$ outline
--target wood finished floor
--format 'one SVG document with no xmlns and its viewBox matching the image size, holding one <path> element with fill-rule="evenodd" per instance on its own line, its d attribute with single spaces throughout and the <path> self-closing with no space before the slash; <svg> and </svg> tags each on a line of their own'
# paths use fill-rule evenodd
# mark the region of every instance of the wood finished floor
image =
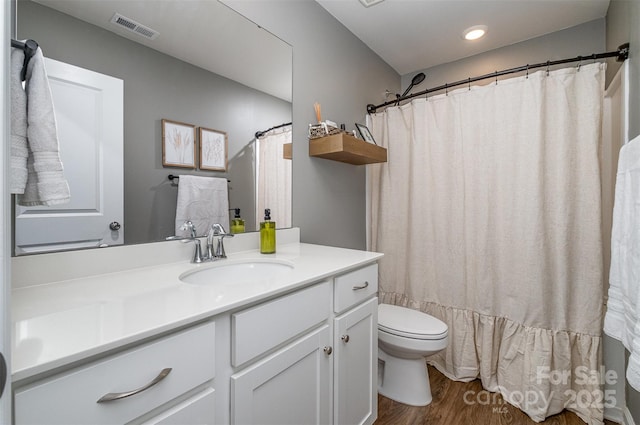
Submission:
<svg viewBox="0 0 640 425">
<path fill-rule="evenodd" d="M 382 396 L 378 395 L 378 418 L 374 425 L 516 425 L 586 425 L 574 413 L 566 411 L 548 418 L 544 422 L 536 423 L 520 410 L 506 403 L 500 403 L 502 397 L 496 393 L 496 401 L 485 405 L 464 403 L 464 394 L 468 391 L 474 391 L 476 395 L 483 390 L 479 380 L 466 383 L 453 381 L 444 376 L 433 367 L 429 366 L 429 373 L 433 399 L 430 405 L 423 407 L 406 406 Z M 615 425 L 615 422 L 605 421 L 605 425 Z"/>
</svg>

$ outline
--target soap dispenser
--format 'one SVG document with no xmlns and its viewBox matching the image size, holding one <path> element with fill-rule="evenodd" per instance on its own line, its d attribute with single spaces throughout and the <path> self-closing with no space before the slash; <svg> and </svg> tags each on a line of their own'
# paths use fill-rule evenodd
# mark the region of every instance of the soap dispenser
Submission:
<svg viewBox="0 0 640 425">
<path fill-rule="evenodd" d="M 271 254 L 276 252 L 276 223 L 271 220 L 270 213 L 270 209 L 265 209 L 264 221 L 260 223 L 260 253 L 265 254 Z"/>
<path fill-rule="evenodd" d="M 245 232 L 245 222 L 240 216 L 240 208 L 235 208 L 234 211 L 235 211 L 235 215 L 231 222 L 231 233 L 236 234 Z"/>
</svg>

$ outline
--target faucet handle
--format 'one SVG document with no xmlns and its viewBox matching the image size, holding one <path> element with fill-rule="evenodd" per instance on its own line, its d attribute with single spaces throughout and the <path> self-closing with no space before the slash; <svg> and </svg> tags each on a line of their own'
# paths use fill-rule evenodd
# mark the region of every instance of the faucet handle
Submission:
<svg viewBox="0 0 640 425">
<path fill-rule="evenodd" d="M 212 232 L 212 236 L 223 236 L 230 235 L 230 234 L 226 232 L 226 231 L 222 225 L 218 223 L 211 224 L 211 228 L 210 232 Z"/>
<path fill-rule="evenodd" d="M 181 230 L 186 230 L 190 232 L 190 236 L 195 239 L 197 237 L 196 234 L 196 226 L 190 220 L 186 220 L 181 226 Z"/>
</svg>

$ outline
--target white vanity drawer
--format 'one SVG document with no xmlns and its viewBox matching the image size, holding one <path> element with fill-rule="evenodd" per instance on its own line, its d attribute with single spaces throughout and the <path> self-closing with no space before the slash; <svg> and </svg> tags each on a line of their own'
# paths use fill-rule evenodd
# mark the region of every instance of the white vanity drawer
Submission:
<svg viewBox="0 0 640 425">
<path fill-rule="evenodd" d="M 337 314 L 367 299 L 378 291 L 378 267 L 377 263 L 353 271 L 337 277 L 334 279 L 335 289 L 334 309 Z"/>
<path fill-rule="evenodd" d="M 232 315 L 232 366 L 238 366 L 285 342 L 329 318 L 330 311 L 331 289 L 330 282 L 326 281 L 310 287 L 259 305 Z"/>
<path fill-rule="evenodd" d="M 16 424 L 107 424 L 126 423 L 194 388 L 214 378 L 215 362 L 215 323 L 208 323 L 124 352 L 81 368 L 75 369 L 17 390 L 14 397 Z M 128 397 L 101 403 L 96 402 L 106 394 L 127 392 L 146 386 L 165 368 L 171 368 L 169 374 L 158 383 L 139 393 Z"/>
</svg>

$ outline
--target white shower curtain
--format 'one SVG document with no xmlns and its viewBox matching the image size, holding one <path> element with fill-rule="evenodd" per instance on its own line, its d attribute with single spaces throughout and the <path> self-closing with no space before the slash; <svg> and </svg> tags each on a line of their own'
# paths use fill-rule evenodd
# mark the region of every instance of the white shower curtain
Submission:
<svg viewBox="0 0 640 425">
<path fill-rule="evenodd" d="M 386 253 L 380 264 L 380 297 L 382 302 L 409 306 L 436 316 L 449 325 L 449 347 L 427 360 L 451 379 L 468 381 L 480 377 L 486 390 L 498 392 L 537 422 L 566 408 L 573 411 L 589 424 L 602 424 L 603 412 L 599 373 L 603 299 L 599 149 L 605 65 L 599 63 L 550 72 L 544 71 L 479 87 L 466 88 L 374 114 L 368 120 L 373 134 L 388 150 L 388 163 L 368 167 L 369 249 Z"/>
<path fill-rule="evenodd" d="M 291 197 L 292 189 L 291 185 L 292 165 L 290 159 L 285 159 L 283 154 L 284 144 L 292 143 L 292 127 L 289 125 L 269 132 L 256 140 L 257 146 L 257 169 L 256 176 L 257 184 L 256 223 L 257 229 L 264 218 L 264 210 L 268 207 L 271 211 L 271 218 L 278 228 L 291 227 Z"/>
</svg>

